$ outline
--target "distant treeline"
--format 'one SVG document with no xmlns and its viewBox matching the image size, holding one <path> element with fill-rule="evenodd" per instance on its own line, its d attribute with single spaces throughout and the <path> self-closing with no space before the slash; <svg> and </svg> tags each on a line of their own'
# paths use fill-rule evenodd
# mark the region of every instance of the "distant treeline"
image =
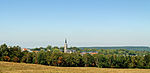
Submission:
<svg viewBox="0 0 150 73">
<path fill-rule="evenodd" d="M 119 55 L 132 56 L 138 56 L 136 55 L 141 56 L 142 56 L 146 55 L 150 53 L 149 51 L 137 51 L 133 50 L 121 49 L 100 49 L 92 48 L 94 49 L 88 48 L 83 48 L 85 49 L 80 49 L 80 52 L 88 52 L 86 53 L 91 52 L 98 52 L 99 54 L 106 55 Z"/>
<path fill-rule="evenodd" d="M 123 55 L 119 53 L 122 52 L 131 52 L 127 50 L 116 50 L 114 51 L 110 50 L 103 50 L 97 54 L 92 55 L 87 53 L 88 54 L 81 55 L 80 52 L 73 53 L 69 54 L 70 53 L 64 53 L 59 50 L 55 48 L 51 49 L 51 51 L 46 51 L 42 50 L 36 53 L 35 52 L 21 51 L 21 47 L 17 46 L 9 47 L 5 44 L 4 44 L 0 46 L 0 61 L 16 62 L 21 63 L 19 62 L 28 63 L 39 64 L 53 66 L 71 67 L 92 67 L 109 68 L 148 68 L 149 70 L 150 66 L 150 56 L 149 54 L 145 55 Z M 112 54 L 106 54 L 108 53 L 103 54 L 103 52 L 109 52 L 111 51 Z M 118 51 L 118 54 L 113 54 L 113 52 L 115 52 Z"/>
<path fill-rule="evenodd" d="M 138 51 L 150 51 L 150 47 L 144 46 L 123 46 L 121 47 L 78 47 L 81 49 L 87 48 L 90 49 L 94 49 L 92 48 L 99 49 L 124 49 Z"/>
</svg>

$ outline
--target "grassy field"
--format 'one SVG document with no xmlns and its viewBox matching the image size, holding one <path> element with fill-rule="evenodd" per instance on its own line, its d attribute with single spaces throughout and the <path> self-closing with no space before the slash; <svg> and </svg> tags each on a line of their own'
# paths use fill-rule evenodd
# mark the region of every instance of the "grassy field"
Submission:
<svg viewBox="0 0 150 73">
<path fill-rule="evenodd" d="M 150 69 L 119 69 L 107 68 L 103 68 L 87 67 L 62 67 L 48 66 L 33 64 L 18 63 L 6 62 L 0 62 L 0 73 L 150 73 Z"/>
</svg>

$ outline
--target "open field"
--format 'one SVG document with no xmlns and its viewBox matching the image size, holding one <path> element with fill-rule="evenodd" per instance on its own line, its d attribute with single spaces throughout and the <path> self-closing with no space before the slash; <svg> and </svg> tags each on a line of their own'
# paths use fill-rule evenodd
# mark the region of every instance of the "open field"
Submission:
<svg viewBox="0 0 150 73">
<path fill-rule="evenodd" d="M 103 68 L 87 67 L 62 67 L 48 66 L 33 64 L 18 63 L 6 62 L 0 62 L 0 73 L 149 73 L 150 71 L 150 69 L 117 69 L 107 68 Z"/>
</svg>

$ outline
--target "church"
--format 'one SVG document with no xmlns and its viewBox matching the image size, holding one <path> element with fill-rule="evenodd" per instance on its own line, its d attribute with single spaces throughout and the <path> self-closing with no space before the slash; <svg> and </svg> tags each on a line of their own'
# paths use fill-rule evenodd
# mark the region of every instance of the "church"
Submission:
<svg viewBox="0 0 150 73">
<path fill-rule="evenodd" d="M 64 53 L 72 53 L 76 51 L 73 50 L 66 49 L 68 48 L 67 39 L 65 39 L 64 48 Z"/>
</svg>

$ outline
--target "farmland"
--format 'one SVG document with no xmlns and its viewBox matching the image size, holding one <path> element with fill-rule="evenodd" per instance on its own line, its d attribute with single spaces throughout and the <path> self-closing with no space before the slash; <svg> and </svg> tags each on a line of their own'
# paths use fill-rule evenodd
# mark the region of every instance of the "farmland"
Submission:
<svg viewBox="0 0 150 73">
<path fill-rule="evenodd" d="M 1 61 L 0 64 L 0 73 L 149 73 L 150 71 L 150 69 L 120 69 L 108 68 L 104 68 L 88 67 L 64 67 L 48 66 L 36 64 L 32 64 L 20 63 L 9 62 L 5 62 Z"/>
</svg>

